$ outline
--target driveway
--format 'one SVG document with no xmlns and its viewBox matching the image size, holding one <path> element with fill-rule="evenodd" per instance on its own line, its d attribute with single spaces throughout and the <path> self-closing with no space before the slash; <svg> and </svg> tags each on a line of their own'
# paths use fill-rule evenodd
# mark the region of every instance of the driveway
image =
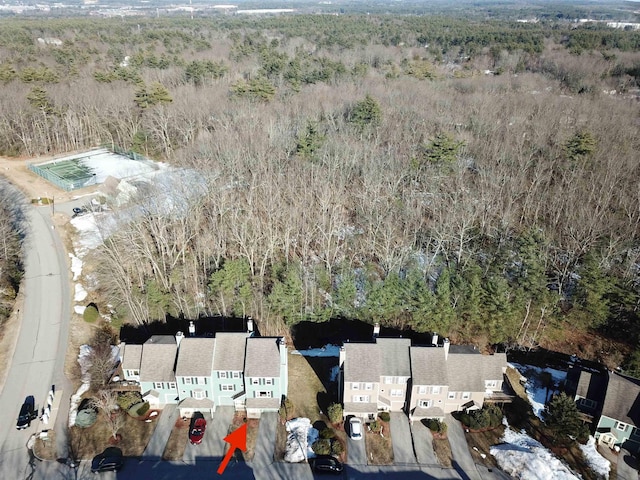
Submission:
<svg viewBox="0 0 640 480">
<path fill-rule="evenodd" d="M 143 453 L 143 459 L 161 459 L 171 432 L 178 418 L 177 404 L 169 404 L 164 407 L 157 421 L 156 427 L 148 444 Z"/>
<path fill-rule="evenodd" d="M 637 465 L 637 462 L 626 449 L 622 449 L 618 455 L 617 466 L 617 480 L 638 480 L 638 471 L 633 467 Z"/>
<path fill-rule="evenodd" d="M 408 418 L 403 412 L 390 412 L 391 420 L 390 425 L 395 465 L 413 465 L 417 463 L 416 456 L 414 452 L 414 441 L 412 436 Z"/>
<path fill-rule="evenodd" d="M 348 452 L 347 459 L 347 463 L 351 465 L 367 465 L 367 456 L 366 452 L 364 434 L 362 439 L 357 440 L 353 440 L 348 435 L 347 446 Z"/>
<path fill-rule="evenodd" d="M 410 426 L 412 434 L 417 460 L 420 465 L 439 465 L 438 461 L 433 448 L 433 439 L 431 431 L 420 421 L 414 421 Z"/>
<path fill-rule="evenodd" d="M 218 407 L 213 415 L 204 414 L 207 424 L 205 436 L 200 445 L 193 445 L 188 441 L 183 458 L 184 462 L 192 464 L 195 463 L 197 458 L 215 458 L 221 460 L 225 453 L 227 444 L 223 439 L 227 434 L 233 418 L 235 408 L 228 406 Z"/>
<path fill-rule="evenodd" d="M 278 420 L 278 416 L 277 412 L 268 412 L 262 414 L 260 419 L 257 439 L 252 463 L 254 469 L 258 469 L 274 463 L 274 447 L 276 439 L 276 429 Z"/>
<path fill-rule="evenodd" d="M 448 426 L 448 437 L 451 447 L 453 458 L 453 465 L 456 470 L 464 480 L 482 480 L 479 474 L 469 450 L 462 426 L 451 414 L 446 414 L 445 421 Z"/>
</svg>

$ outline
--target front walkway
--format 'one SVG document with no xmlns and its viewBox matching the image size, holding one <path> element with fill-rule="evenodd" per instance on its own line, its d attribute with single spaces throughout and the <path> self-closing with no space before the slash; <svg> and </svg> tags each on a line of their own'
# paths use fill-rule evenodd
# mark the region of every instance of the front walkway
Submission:
<svg viewBox="0 0 640 480">
<path fill-rule="evenodd" d="M 168 404 L 163 409 L 157 421 L 158 422 L 150 440 L 143 453 L 143 459 L 149 460 L 154 459 L 158 460 L 162 458 L 167 442 L 174 426 L 178 418 L 177 404 Z"/>
</svg>

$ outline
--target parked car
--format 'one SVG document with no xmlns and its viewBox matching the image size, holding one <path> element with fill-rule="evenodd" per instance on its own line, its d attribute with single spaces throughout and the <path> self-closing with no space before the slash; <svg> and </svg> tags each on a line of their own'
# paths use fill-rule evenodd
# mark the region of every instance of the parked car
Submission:
<svg viewBox="0 0 640 480">
<path fill-rule="evenodd" d="M 361 418 L 353 417 L 349 420 L 350 434 L 350 438 L 354 440 L 358 440 L 362 439 L 362 433 L 363 431 Z"/>
<path fill-rule="evenodd" d="M 203 439 L 206 428 L 206 421 L 201 414 L 196 413 L 193 418 L 191 424 L 189 432 L 189 440 L 193 445 L 197 445 L 201 443 Z"/>
<path fill-rule="evenodd" d="M 101 453 L 95 456 L 92 461 L 91 468 L 91 473 L 98 473 L 106 471 L 119 471 L 123 465 L 124 461 L 122 450 L 116 447 L 108 447 Z"/>
<path fill-rule="evenodd" d="M 325 455 L 318 455 L 313 461 L 313 468 L 315 472 L 320 473 L 326 473 L 339 474 L 343 472 L 343 465 L 338 460 L 331 456 Z"/>
<path fill-rule="evenodd" d="M 16 427 L 19 430 L 25 429 L 31 425 L 31 421 L 37 418 L 37 413 L 35 410 L 35 401 L 33 396 L 27 396 L 24 402 L 21 407 L 18 417 Z"/>
</svg>

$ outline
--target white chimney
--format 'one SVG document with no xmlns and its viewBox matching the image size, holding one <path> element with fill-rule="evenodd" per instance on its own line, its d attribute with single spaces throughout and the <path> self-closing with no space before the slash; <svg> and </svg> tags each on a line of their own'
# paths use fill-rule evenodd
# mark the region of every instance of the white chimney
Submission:
<svg viewBox="0 0 640 480">
<path fill-rule="evenodd" d="M 253 333 L 254 329 L 254 323 L 251 317 L 248 317 L 247 322 L 247 332 L 251 334 Z"/>
<path fill-rule="evenodd" d="M 434 346 L 438 346 L 439 336 L 438 334 L 434 332 L 432 336 L 432 345 Z"/>
<path fill-rule="evenodd" d="M 195 336 L 196 330 L 195 325 L 193 321 L 190 321 L 189 324 L 188 331 L 190 336 Z"/>
<path fill-rule="evenodd" d="M 379 323 L 375 323 L 374 325 L 373 332 L 373 337 L 376 338 L 379 336 L 380 332 L 380 325 Z"/>
<path fill-rule="evenodd" d="M 443 341 L 443 346 L 445 354 L 445 361 L 448 357 L 448 355 L 450 346 L 450 342 L 448 338 L 445 338 Z"/>
<path fill-rule="evenodd" d="M 339 367 L 342 367 L 344 363 L 346 356 L 346 350 L 344 345 L 343 344 L 340 348 L 339 355 Z"/>
<path fill-rule="evenodd" d="M 177 347 L 181 346 L 180 345 L 181 340 L 184 338 L 184 333 L 181 331 L 177 331 L 175 335 L 175 336 Z"/>
</svg>

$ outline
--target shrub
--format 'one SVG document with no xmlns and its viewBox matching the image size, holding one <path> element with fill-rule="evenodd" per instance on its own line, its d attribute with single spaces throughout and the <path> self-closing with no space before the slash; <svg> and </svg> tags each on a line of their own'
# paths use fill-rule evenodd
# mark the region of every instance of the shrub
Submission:
<svg viewBox="0 0 640 480">
<path fill-rule="evenodd" d="M 92 426 L 96 422 L 97 418 L 97 413 L 95 409 L 91 408 L 84 408 L 86 409 L 79 410 L 76 417 L 75 421 L 75 425 L 82 428 L 86 428 Z"/>
<path fill-rule="evenodd" d="M 343 409 L 341 404 L 337 403 L 333 403 L 328 407 L 327 414 L 329 419 L 332 423 L 337 424 L 343 422 Z"/>
<path fill-rule="evenodd" d="M 341 455 L 344 451 L 344 446 L 340 441 L 334 440 L 331 445 L 331 454 L 337 456 Z"/>
<path fill-rule="evenodd" d="M 325 439 L 331 439 L 335 438 L 336 434 L 334 430 L 330 428 L 327 427 L 320 432 L 320 438 Z"/>
<path fill-rule="evenodd" d="M 425 423 L 428 428 L 434 433 L 445 434 L 448 427 L 446 423 L 438 419 L 434 418 L 428 418 Z"/>
<path fill-rule="evenodd" d="M 123 410 L 127 410 L 133 406 L 142 403 L 142 397 L 140 393 L 135 391 L 130 391 L 128 392 L 124 392 L 119 394 L 117 399 L 117 403 L 119 407 Z"/>
<path fill-rule="evenodd" d="M 149 402 L 144 402 L 137 410 L 137 412 L 138 416 L 142 416 L 146 414 L 150 408 L 150 406 Z"/>
<path fill-rule="evenodd" d="M 380 412 L 378 416 L 380 419 L 381 420 L 385 422 L 389 422 L 390 420 L 390 413 L 388 412 L 382 411 L 384 412 Z"/>
<path fill-rule="evenodd" d="M 92 304 L 91 304 L 85 308 L 83 315 L 84 320 L 88 323 L 95 323 L 99 316 L 99 314 L 98 310 L 96 306 Z"/>
<path fill-rule="evenodd" d="M 127 413 L 131 416 L 135 418 L 143 416 L 146 414 L 150 407 L 149 402 L 139 402 L 127 408 Z"/>
<path fill-rule="evenodd" d="M 461 414 L 460 417 L 460 421 L 469 428 L 476 430 L 496 427 L 500 425 L 502 421 L 502 413 L 499 407 L 492 404 L 482 408 L 482 409 Z"/>
<path fill-rule="evenodd" d="M 374 433 L 379 433 L 381 429 L 382 425 L 377 421 L 372 421 L 374 422 L 369 423 L 369 429 Z"/>
<path fill-rule="evenodd" d="M 331 451 L 331 444 L 330 440 L 326 439 L 319 439 L 313 443 L 312 448 L 313 452 L 317 455 L 329 455 Z"/>
</svg>

